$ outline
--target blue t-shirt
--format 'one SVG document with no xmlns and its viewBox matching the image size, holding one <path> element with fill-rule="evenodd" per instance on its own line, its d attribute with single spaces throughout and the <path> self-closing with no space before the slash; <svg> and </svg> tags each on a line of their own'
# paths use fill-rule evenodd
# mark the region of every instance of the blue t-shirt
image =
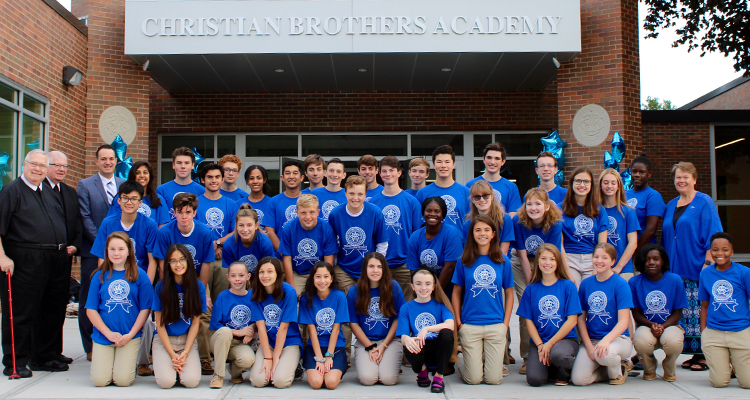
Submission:
<svg viewBox="0 0 750 400">
<path fill-rule="evenodd" d="M 582 310 L 587 312 L 586 326 L 591 340 L 600 340 L 612 331 L 618 321 L 618 310 L 633 308 L 632 294 L 626 281 L 616 273 L 603 282 L 600 282 L 595 275 L 588 277 L 581 282 L 579 290 L 579 299 Z M 622 335 L 629 336 L 627 328 Z"/>
<path fill-rule="evenodd" d="M 493 182 L 487 181 L 493 189 L 493 193 L 498 200 L 503 206 L 506 213 L 516 212 L 522 205 L 518 188 L 515 183 L 512 182 L 507 179 L 501 177 L 501 179 Z M 467 182 L 466 187 L 470 189 L 474 183 L 480 180 L 487 180 L 481 175 Z"/>
<path fill-rule="evenodd" d="M 284 281 L 282 288 L 284 294 L 284 298 L 276 302 L 272 294 L 268 294 L 265 300 L 261 302 L 251 302 L 251 322 L 262 321 L 265 323 L 269 341 L 271 347 L 276 347 L 276 337 L 281 323 L 289 323 L 284 343 L 284 347 L 295 345 L 302 347 L 302 342 L 299 329 L 297 322 L 297 296 L 295 288 Z"/>
<path fill-rule="evenodd" d="M 390 330 L 391 324 L 397 321 L 398 313 L 405 302 L 405 299 L 400 285 L 394 280 L 392 280 L 392 289 L 393 305 L 396 315 L 389 317 L 384 317 L 381 312 L 380 307 L 380 288 L 370 288 L 369 292 L 370 300 L 370 304 L 367 314 L 359 314 L 356 310 L 356 302 L 358 298 L 357 285 L 351 286 L 347 294 L 347 299 L 349 314 L 349 322 L 358 324 L 370 341 L 378 341 L 384 339 Z"/>
<path fill-rule="evenodd" d="M 337 238 L 339 245 L 338 258 L 337 262 L 344 272 L 353 278 L 358 279 L 362 270 L 362 263 L 365 255 L 376 250 L 376 244 L 389 241 L 389 233 L 386 229 L 385 221 L 380 208 L 366 201 L 359 216 L 353 217 L 348 214 L 346 205 L 341 205 L 332 211 L 329 216 L 329 222 Z"/>
<path fill-rule="evenodd" d="M 99 313 L 104 323 L 111 331 L 125 335 L 131 331 L 141 311 L 150 309 L 153 301 L 154 293 L 151 283 L 147 275 L 140 271 L 135 282 L 130 282 L 125 279 L 125 270 L 104 274 L 104 282 L 99 281 L 102 271 L 98 271 L 92 276 L 85 308 L 95 310 Z M 91 338 L 95 343 L 106 346 L 114 344 L 105 337 L 95 326 Z M 142 330 L 138 330 L 133 338 L 139 338 L 142 334 Z"/>
<path fill-rule="evenodd" d="M 215 331 L 223 327 L 227 327 L 234 330 L 240 330 L 252 324 L 251 319 L 251 305 L 252 291 L 250 290 L 243 296 L 237 295 L 228 290 L 223 290 L 217 297 L 212 310 L 209 330 Z"/>
<path fill-rule="evenodd" d="M 535 257 L 538 247 L 545 243 L 551 244 L 560 249 L 562 242 L 563 221 L 559 221 L 554 225 L 545 233 L 541 227 L 529 229 L 519 222 L 518 214 L 512 218 L 515 233 L 514 248 L 527 251 L 527 257 Z"/>
<path fill-rule="evenodd" d="M 499 234 L 497 235 L 500 243 L 507 242 L 511 244 L 510 248 L 515 241 L 515 235 L 513 226 L 512 219 L 507 213 L 503 213 L 503 225 L 501 229 L 498 225 Z M 471 223 L 471 219 L 466 219 L 463 224 L 462 229 L 462 243 L 465 244 L 468 239 L 469 231 Z"/>
<path fill-rule="evenodd" d="M 425 264 L 439 274 L 443 269 L 445 262 L 457 261 L 461 256 L 463 249 L 461 237 L 461 233 L 451 226 L 443 224 L 440 230 L 434 238 L 428 241 L 426 237 L 426 227 L 421 228 L 412 234 L 409 239 L 407 263 L 407 268 L 413 271 L 417 270 L 421 264 Z"/>
<path fill-rule="evenodd" d="M 532 283 L 526 286 L 517 311 L 517 315 L 533 322 L 543 342 L 547 342 L 556 335 L 569 316 L 578 315 L 582 312 L 575 283 L 566 279 L 558 279 L 555 283 L 546 287 L 541 281 Z M 564 338 L 577 339 L 575 326 Z"/>
<path fill-rule="evenodd" d="M 662 196 L 659 192 L 649 186 L 639 191 L 633 189 L 625 191 L 628 205 L 634 208 L 636 212 L 637 219 L 642 230 L 646 228 L 647 217 L 654 216 L 663 217 L 666 210 L 666 206 Z M 656 235 L 655 234 L 650 243 L 656 243 Z M 638 236 L 640 237 L 641 233 L 639 231 Z"/>
<path fill-rule="evenodd" d="M 373 197 L 380 194 L 384 190 L 384 186 L 380 185 L 377 185 L 376 187 L 372 189 L 368 189 L 367 192 L 365 200 L 369 202 Z"/>
<path fill-rule="evenodd" d="M 438 302 L 434 299 L 430 299 L 428 302 L 420 303 L 415 300 L 406 303 L 400 308 L 396 336 L 399 337 L 406 335 L 412 337 L 416 337 L 423 328 L 440 324 L 448 320 L 454 320 L 452 312 L 443 304 Z M 437 338 L 439 332 L 429 332 L 425 338 L 429 340 Z"/>
<path fill-rule="evenodd" d="M 137 265 L 144 271 L 148 270 L 149 259 L 148 254 L 153 252 L 158 233 L 158 227 L 154 221 L 141 215 L 137 215 L 134 224 L 127 231 L 123 226 L 121 220 L 121 216 L 114 216 L 105 218 L 100 226 L 95 240 L 91 249 L 91 254 L 99 258 L 104 259 L 106 242 L 109 235 L 114 232 L 121 231 L 126 233 L 129 237 L 133 245 Z"/>
<path fill-rule="evenodd" d="M 336 323 L 343 324 L 349 322 L 349 316 L 346 296 L 341 290 L 335 289 L 331 289 L 329 296 L 321 300 L 317 294 L 313 298 L 312 308 L 308 308 L 308 301 L 307 294 L 303 293 L 300 297 L 298 321 L 300 325 L 307 327 L 306 325 L 315 325 L 321 351 L 328 347 L 333 328 Z M 341 347 L 345 346 L 345 340 L 341 329 L 339 329 L 335 347 Z M 311 338 L 308 338 L 308 345 L 312 344 Z"/>
<path fill-rule="evenodd" d="M 461 322 L 472 325 L 489 325 L 502 323 L 504 319 L 504 313 L 503 290 L 514 287 L 514 283 L 511 263 L 507 257 L 503 256 L 504 262 L 496 263 L 487 255 L 480 255 L 472 266 L 464 266 L 459 258 L 451 281 L 456 285 L 463 287 L 463 301 L 461 309 Z"/>
<path fill-rule="evenodd" d="M 614 246 L 617 252 L 617 261 L 618 263 L 628 245 L 627 233 L 640 231 L 641 228 L 636 215 L 635 210 L 627 206 L 620 206 L 621 213 L 616 207 L 608 208 L 600 207 L 605 209 L 607 213 L 609 222 L 607 241 Z M 632 255 L 630 259 L 620 273 L 634 273 L 632 259 Z"/>
<path fill-rule="evenodd" d="M 205 197 L 205 195 L 198 196 L 198 207 L 195 219 L 206 225 L 211 230 L 213 241 L 217 240 L 224 237 L 229 233 L 234 231 L 235 227 L 235 219 L 238 209 L 237 203 L 228 198 L 223 196 L 216 200 L 211 200 Z"/>
<path fill-rule="evenodd" d="M 338 251 L 335 235 L 329 223 L 319 218 L 317 220 L 316 226 L 309 230 L 304 229 L 300 223 L 299 218 L 295 218 L 286 225 L 281 231 L 280 237 L 279 254 L 292 257 L 292 267 L 295 272 L 301 275 L 305 275 L 309 273 L 313 265 L 319 261 L 323 260 L 323 256 L 335 255 Z"/>
<path fill-rule="evenodd" d="M 750 312 L 748 300 L 750 299 L 750 269 L 743 265 L 733 262 L 726 271 L 716 271 L 716 264 L 707 267 L 700 272 L 698 300 L 709 302 L 707 313 L 707 327 L 715 330 L 739 332 L 750 327 Z"/>
<path fill-rule="evenodd" d="M 240 260 L 245 263 L 250 274 L 254 275 L 259 261 L 265 257 L 270 257 L 275 256 L 275 252 L 273 248 L 271 240 L 262 232 L 256 231 L 252 244 L 246 247 L 240 240 L 235 238 L 235 235 L 230 236 L 225 242 L 222 248 L 222 267 L 227 268 L 235 261 Z"/>
<path fill-rule="evenodd" d="M 567 189 L 557 185 L 552 190 L 547 192 L 549 199 L 555 204 L 563 202 L 567 194 Z M 526 194 L 523 195 L 522 203 L 526 201 Z"/>
<path fill-rule="evenodd" d="M 297 201 L 298 197 L 292 198 L 283 193 L 283 192 L 270 199 L 265 225 L 275 230 L 277 236 L 279 235 L 283 227 L 290 221 L 297 217 Z"/>
<path fill-rule="evenodd" d="M 177 221 L 173 220 L 159 230 L 153 252 L 153 256 L 158 259 L 164 260 L 168 255 L 166 253 L 170 245 L 176 243 L 180 243 L 185 245 L 192 256 L 196 272 L 200 274 L 202 263 L 209 263 L 215 261 L 214 243 L 211 232 L 204 224 L 196 220 L 193 221 L 194 227 L 189 236 L 184 236 L 179 230 Z"/>
<path fill-rule="evenodd" d="M 250 204 L 251 206 L 256 212 L 258 216 L 258 224 L 262 226 L 266 226 L 269 220 L 264 218 L 268 212 L 271 200 L 270 196 L 265 195 L 261 200 L 257 202 L 253 202 L 249 201 L 247 196 L 242 199 L 237 201 L 238 209 L 243 204 Z"/>
<path fill-rule="evenodd" d="M 310 193 L 317 197 L 319 202 L 319 207 L 321 211 L 320 218 L 327 221 L 330 213 L 334 208 L 342 204 L 346 204 L 347 202 L 344 188 L 336 192 L 332 192 L 327 189 L 327 186 L 322 188 L 315 189 Z"/>
<path fill-rule="evenodd" d="M 563 213 L 562 217 L 563 227 L 563 242 L 566 253 L 573 254 L 591 254 L 596 244 L 598 244 L 598 234 L 608 230 L 609 219 L 606 211 L 603 207 L 599 206 L 599 215 L 593 219 L 582 214 L 582 207 L 578 205 L 578 215 L 575 217 L 571 217 Z M 562 204 L 558 202 L 557 206 L 562 210 Z"/>
<path fill-rule="evenodd" d="M 187 334 L 194 319 L 185 317 L 183 313 L 183 297 L 184 299 L 183 286 L 180 284 L 175 284 L 179 299 L 180 317 L 182 317 L 175 322 L 166 324 L 166 331 L 169 336 L 179 336 Z M 162 312 L 162 305 L 160 295 L 162 290 L 163 282 L 159 282 L 156 286 L 154 292 L 152 311 L 157 312 L 157 311 Z M 201 310 L 204 314 L 207 311 L 205 287 L 201 281 L 198 281 L 199 295 L 201 306 Z M 159 322 L 157 319 L 157 326 Z"/>
<path fill-rule="evenodd" d="M 236 203 L 237 202 L 243 199 L 246 199 L 249 195 L 249 193 L 238 187 L 233 191 L 227 191 L 223 189 L 220 189 L 220 191 L 221 195 L 228 198 L 234 202 Z"/>
<path fill-rule="evenodd" d="M 447 215 L 444 216 L 444 223 L 453 227 L 459 232 L 462 232 L 462 224 L 469 211 L 470 203 L 470 192 L 468 188 L 456 182 L 449 187 L 445 188 L 440 187 L 433 183 L 423 188 L 417 192 L 416 198 L 421 206 L 425 199 L 430 197 L 439 196 L 445 201 L 447 208 Z"/>
<path fill-rule="evenodd" d="M 396 268 L 406 264 L 409 238 L 414 231 L 420 227 L 422 217 L 420 204 L 413 197 L 402 191 L 394 196 L 387 196 L 381 193 L 370 199 L 370 203 L 376 205 L 381 209 L 386 226 L 386 230 L 389 231 L 390 237 L 387 253 L 387 260 L 390 268 Z"/>
<path fill-rule="evenodd" d="M 153 220 L 159 226 L 168 223 L 170 220 L 169 208 L 163 197 L 157 193 L 157 196 L 161 202 L 160 206 L 155 209 L 151 207 L 151 201 L 149 197 L 143 197 L 142 202 L 138 209 L 138 213 Z M 122 210 L 118 202 L 119 196 L 118 194 L 113 200 L 108 212 L 107 217 L 114 216 L 119 216 L 122 214 Z"/>
<path fill-rule="evenodd" d="M 174 197 L 180 193 L 192 193 L 198 196 L 202 195 L 205 191 L 205 188 L 201 185 L 192 181 L 186 185 L 179 184 L 172 180 L 157 187 L 157 194 L 167 201 L 165 203 L 168 208 L 170 219 L 174 221 L 175 217 L 173 206 Z"/>
<path fill-rule="evenodd" d="M 409 188 L 405 190 L 407 193 L 415 197 L 416 197 L 418 190 L 416 190 L 412 188 Z"/>
<path fill-rule="evenodd" d="M 675 274 L 667 271 L 659 281 L 652 281 L 644 274 L 635 275 L 628 281 L 633 297 L 633 303 L 635 308 L 640 308 L 645 318 L 652 322 L 663 324 L 669 317 L 674 310 L 688 307 L 688 303 L 683 280 Z"/>
</svg>

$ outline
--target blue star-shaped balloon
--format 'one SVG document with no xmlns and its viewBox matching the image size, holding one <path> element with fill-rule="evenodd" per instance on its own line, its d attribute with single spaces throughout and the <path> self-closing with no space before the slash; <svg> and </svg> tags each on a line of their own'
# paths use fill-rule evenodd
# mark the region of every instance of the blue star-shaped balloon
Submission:
<svg viewBox="0 0 750 400">
<path fill-rule="evenodd" d="M 564 183 L 563 167 L 565 163 L 566 159 L 563 153 L 563 148 L 569 144 L 561 139 L 560 139 L 558 131 L 556 130 L 549 135 L 541 139 L 543 146 L 543 152 L 551 152 L 557 161 L 558 167 L 559 169 L 555 176 L 555 183 L 558 185 L 563 185 Z"/>
<path fill-rule="evenodd" d="M 8 172 L 12 172 L 12 168 L 9 166 L 12 156 L 12 155 L 3 150 L 0 150 L 0 177 L 6 177 Z M 0 189 L 4 188 L 3 187 L 3 182 L 4 181 L 0 180 Z"/>
<path fill-rule="evenodd" d="M 624 191 L 625 190 L 629 190 L 633 189 L 632 177 L 631 170 L 632 169 L 628 168 L 626 170 L 620 173 L 621 178 L 623 182 Z"/>
<path fill-rule="evenodd" d="M 117 158 L 117 163 L 115 171 L 115 175 L 119 178 L 126 180 L 128 176 L 129 172 L 133 165 L 132 157 L 126 157 L 127 149 L 127 143 L 123 140 L 119 134 L 111 144 L 115 150 L 116 160 Z"/>
<path fill-rule="evenodd" d="M 610 168 L 614 169 L 619 172 L 620 168 L 619 164 L 623 159 L 625 155 L 625 143 L 619 132 L 615 132 L 612 139 L 611 144 L 612 152 L 605 152 L 604 159 L 604 169 Z"/>
<path fill-rule="evenodd" d="M 38 139 L 33 142 L 27 144 L 27 146 L 30 150 L 39 149 L 40 139 Z"/>
<path fill-rule="evenodd" d="M 197 150 L 196 147 L 192 147 L 191 150 L 194 154 L 195 158 L 195 162 L 193 172 L 197 174 L 199 166 L 205 159 Z"/>
</svg>

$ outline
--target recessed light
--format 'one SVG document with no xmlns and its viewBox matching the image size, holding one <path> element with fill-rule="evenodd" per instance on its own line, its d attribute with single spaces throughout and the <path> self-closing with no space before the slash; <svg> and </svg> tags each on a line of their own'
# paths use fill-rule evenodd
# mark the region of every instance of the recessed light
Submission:
<svg viewBox="0 0 750 400">
<path fill-rule="evenodd" d="M 441 71 L 444 72 L 450 72 L 451 70 L 451 68 L 442 68 Z"/>
<path fill-rule="evenodd" d="M 278 73 L 282 73 L 286 71 L 285 70 L 281 68 L 276 69 L 274 71 Z"/>
<path fill-rule="evenodd" d="M 368 71 L 368 69 L 364 68 L 359 68 L 358 71 L 359 72 L 363 73 Z"/>
</svg>

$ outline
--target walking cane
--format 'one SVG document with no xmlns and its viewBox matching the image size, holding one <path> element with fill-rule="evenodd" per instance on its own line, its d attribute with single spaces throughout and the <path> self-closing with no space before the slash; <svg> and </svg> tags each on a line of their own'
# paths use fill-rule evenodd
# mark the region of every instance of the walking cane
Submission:
<svg viewBox="0 0 750 400">
<path fill-rule="evenodd" d="M 21 378 L 17 371 L 16 366 L 15 342 L 14 337 L 12 302 L 11 285 L 11 275 L 7 273 L 8 281 L 8 292 L 9 308 L 10 324 L 12 347 L 12 352 L 13 372 L 8 378 L 9 380 Z"/>
</svg>

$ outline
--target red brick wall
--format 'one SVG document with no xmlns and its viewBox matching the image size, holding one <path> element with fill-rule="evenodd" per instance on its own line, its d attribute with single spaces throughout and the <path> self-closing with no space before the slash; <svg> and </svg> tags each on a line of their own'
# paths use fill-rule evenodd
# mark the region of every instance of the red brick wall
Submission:
<svg viewBox="0 0 750 400">
<path fill-rule="evenodd" d="M 750 110 L 750 80 L 740 85 L 695 107 L 691 110 Z"/>
</svg>

